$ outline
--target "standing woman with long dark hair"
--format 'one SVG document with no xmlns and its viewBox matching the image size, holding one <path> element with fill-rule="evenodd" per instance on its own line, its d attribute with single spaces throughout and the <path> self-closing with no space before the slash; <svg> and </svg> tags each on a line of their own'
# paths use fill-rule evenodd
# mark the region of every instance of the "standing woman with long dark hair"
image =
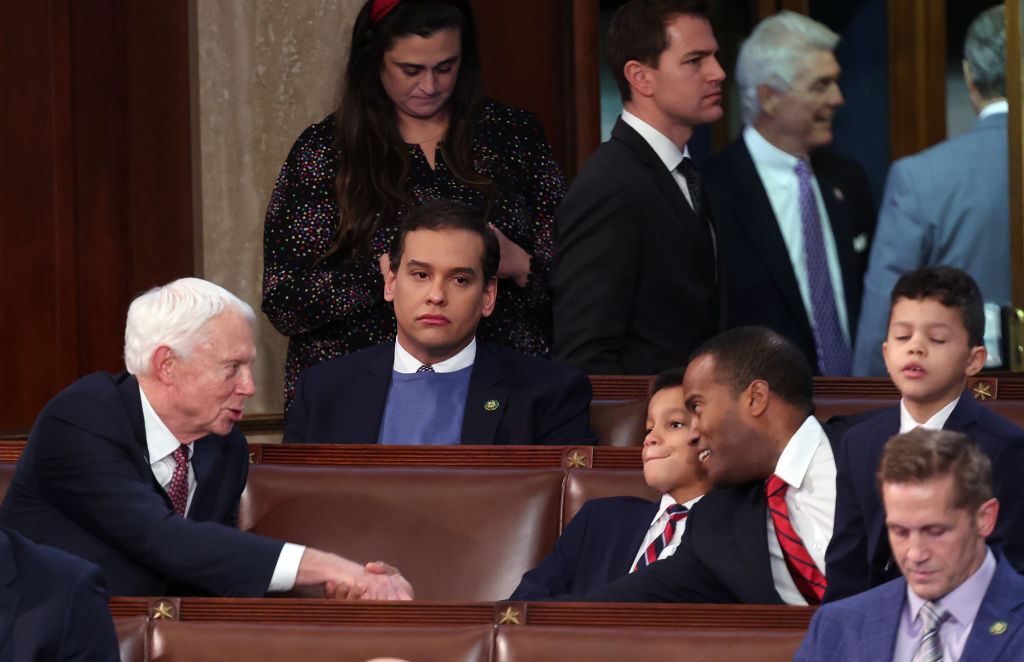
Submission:
<svg viewBox="0 0 1024 662">
<path fill-rule="evenodd" d="M 265 224 L 264 247 L 263 310 L 281 333 L 290 336 L 285 378 L 286 407 L 290 402 L 299 372 L 318 362 L 389 340 L 396 333 L 393 309 L 383 300 L 381 271 L 388 268 L 386 255 L 395 227 L 408 207 L 438 198 L 447 198 L 481 211 L 497 230 L 501 246 L 498 298 L 493 315 L 481 321 L 479 336 L 533 355 L 546 356 L 550 351 L 551 311 L 547 277 L 553 250 L 553 217 L 564 193 L 565 181 L 536 118 L 527 111 L 509 108 L 484 97 L 474 20 L 465 0 L 370 0 L 363 6 L 355 22 L 340 104 L 338 111 L 305 131 L 293 146 L 271 197 Z"/>
</svg>

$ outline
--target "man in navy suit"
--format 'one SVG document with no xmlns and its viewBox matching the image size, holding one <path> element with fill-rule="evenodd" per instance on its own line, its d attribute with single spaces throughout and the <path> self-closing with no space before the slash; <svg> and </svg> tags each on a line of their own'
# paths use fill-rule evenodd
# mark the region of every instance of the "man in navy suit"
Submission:
<svg viewBox="0 0 1024 662">
<path fill-rule="evenodd" d="M 919 427 L 965 432 L 994 462 L 994 491 L 1002 503 L 1001 515 L 990 540 L 1018 570 L 1024 567 L 1024 490 L 1019 471 L 1024 464 L 1024 430 L 978 403 L 966 388 L 968 378 L 978 373 L 985 361 L 983 304 L 979 287 L 967 273 L 951 267 L 937 266 L 906 272 L 893 287 L 888 339 L 881 348 L 892 379 L 902 394 L 901 403 L 848 430 L 837 456 L 838 469 L 834 532 L 826 557 L 828 585 L 825 602 L 852 595 L 899 576 L 885 533 L 885 514 L 873 479 L 886 441 L 892 436 Z"/>
<path fill-rule="evenodd" d="M 695 437 L 691 432 L 682 389 L 684 369 L 676 368 L 661 374 L 654 383 L 649 403 L 643 453 L 645 482 L 663 495 L 659 503 L 636 497 L 622 496 L 588 500 L 568 524 L 555 544 L 553 551 L 533 569 L 525 573 L 511 600 L 536 600 L 569 593 L 585 593 L 675 553 L 685 528 L 688 511 L 710 488 L 710 482 L 699 460 Z"/>
<path fill-rule="evenodd" d="M 1004 558 L 998 558 L 984 542 L 994 529 L 1001 503 L 993 497 L 990 459 L 964 434 L 944 430 L 919 429 L 893 437 L 885 446 L 877 476 L 884 504 L 889 542 L 903 577 L 849 598 L 822 606 L 814 616 L 795 662 L 936 660 L 982 662 L 1020 659 L 1024 643 L 1024 580 Z"/>
<path fill-rule="evenodd" d="M 714 230 L 699 179 L 686 145 L 695 127 L 721 118 L 721 85 L 725 75 L 716 58 L 718 47 L 709 22 L 707 3 L 702 0 L 632 0 L 618 9 L 610 25 L 608 40 L 609 63 L 625 107 L 607 140 L 584 165 L 561 203 L 556 220 L 557 239 L 552 278 L 554 325 L 553 358 L 592 374 L 656 374 L 667 368 L 683 365 L 693 349 L 720 329 L 719 262 L 716 255 Z"/>
<path fill-rule="evenodd" d="M 885 369 L 879 349 L 887 334 L 888 293 L 901 274 L 924 266 L 944 264 L 964 269 L 977 281 L 986 300 L 1003 306 L 1011 302 L 1009 180 L 1008 161 L 1005 6 L 1001 3 L 982 12 L 968 27 L 964 45 L 963 72 L 972 105 L 979 116 L 972 130 L 892 163 L 886 181 L 877 231 L 864 280 L 864 296 L 854 356 L 854 374 L 858 376 L 885 376 Z"/>
<path fill-rule="evenodd" d="M 740 137 L 710 161 L 704 171 L 726 273 L 726 326 L 764 325 L 788 337 L 802 349 L 816 374 L 849 375 L 852 336 L 856 328 L 869 241 L 875 222 L 875 211 L 867 179 L 860 164 L 823 149 L 833 141 L 832 120 L 843 99 L 838 84 L 840 70 L 832 51 L 840 38 L 825 26 L 805 16 L 784 11 L 761 22 L 741 47 L 735 71 L 746 125 Z"/>
<path fill-rule="evenodd" d="M 242 532 L 235 528 L 239 500 L 247 477 L 248 451 L 244 436 L 233 426 L 242 416 L 245 399 L 254 393 L 251 366 L 255 356 L 252 326 L 255 316 L 248 305 L 216 284 L 188 277 L 139 295 L 128 310 L 125 338 L 126 371 L 116 376 L 100 372 L 83 377 L 51 400 L 37 418 L 0 509 L 0 522 L 34 541 L 62 549 L 100 565 L 113 595 L 209 594 L 254 597 L 300 585 L 323 584 L 328 594 L 343 597 L 408 598 L 411 589 L 394 569 L 376 563 L 365 567 L 336 555 Z"/>
<path fill-rule="evenodd" d="M 0 662 L 18 662 L 24 660 L 74 660 L 80 662 L 115 662 L 119 659 L 118 644 L 99 568 L 81 559 L 58 550 L 32 543 L 16 533 L 0 528 Z"/>
<path fill-rule="evenodd" d="M 525 356 L 513 350 L 475 340 L 475 332 L 481 317 L 490 315 L 495 304 L 499 255 L 498 239 L 477 212 L 448 201 L 436 200 L 414 208 L 404 217 L 390 252 L 384 287 L 385 299 L 394 303 L 397 326 L 397 340 L 313 366 L 301 374 L 287 419 L 284 441 L 292 443 L 508 444 L 595 444 L 597 435 L 589 428 L 590 382 L 582 372 L 549 361 Z"/>
</svg>

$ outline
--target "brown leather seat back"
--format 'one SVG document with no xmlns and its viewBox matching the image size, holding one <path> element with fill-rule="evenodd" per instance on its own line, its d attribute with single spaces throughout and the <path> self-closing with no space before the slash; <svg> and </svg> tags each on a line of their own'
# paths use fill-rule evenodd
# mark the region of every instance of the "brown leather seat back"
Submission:
<svg viewBox="0 0 1024 662">
<path fill-rule="evenodd" d="M 388 627 L 368 626 L 318 626 L 258 623 L 204 623 L 167 620 L 152 622 L 150 661 L 155 662 L 216 662 L 243 660 L 251 662 L 291 660 L 306 662 L 361 662 L 376 657 L 394 657 L 422 662 L 488 662 L 492 659 L 493 625 Z"/>
<path fill-rule="evenodd" d="M 253 465 L 240 507 L 239 528 L 267 536 L 335 552 L 359 562 L 384 560 L 398 567 L 415 587 L 417 600 L 502 600 L 513 591 L 523 574 L 550 550 L 558 534 L 563 474 L 562 469 L 486 469 L 407 467 L 301 467 L 277 465 Z"/>
<path fill-rule="evenodd" d="M 532 626 L 528 627 L 500 626 L 496 636 L 494 662 L 534 662 L 540 660 L 557 660 L 561 662 L 635 662 L 639 660 L 685 660 L 689 662 L 790 662 L 803 639 L 804 631 L 709 631 L 674 629 L 632 628 L 627 630 L 602 628 Z"/>
<path fill-rule="evenodd" d="M 643 444 L 647 404 L 644 399 L 624 399 L 622 400 L 592 400 L 590 407 L 590 423 L 593 430 L 598 433 L 600 446 L 639 446 Z"/>
<path fill-rule="evenodd" d="M 660 499 L 660 493 L 647 485 L 644 479 L 642 469 L 629 470 L 595 469 L 573 469 L 568 472 L 565 483 L 562 510 L 562 529 L 566 526 L 587 499 L 615 496 L 637 496 L 652 500 Z"/>
<path fill-rule="evenodd" d="M 146 651 L 147 629 L 148 620 L 146 616 L 114 618 L 114 625 L 119 644 L 120 658 L 121 662 L 147 662 Z"/>
</svg>

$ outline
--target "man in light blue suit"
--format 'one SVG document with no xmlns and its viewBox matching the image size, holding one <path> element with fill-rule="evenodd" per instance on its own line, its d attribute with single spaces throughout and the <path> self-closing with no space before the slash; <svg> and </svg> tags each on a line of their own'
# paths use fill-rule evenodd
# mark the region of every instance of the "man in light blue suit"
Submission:
<svg viewBox="0 0 1024 662">
<path fill-rule="evenodd" d="M 965 435 L 953 431 L 918 429 L 893 437 L 887 444 L 876 476 L 886 511 L 886 522 L 893 555 L 904 576 L 868 591 L 821 607 L 814 615 L 807 635 L 793 662 L 833 660 L 915 662 L 921 661 L 974 662 L 1024 659 L 1024 577 L 1016 573 L 1005 559 L 998 559 L 984 541 L 994 528 L 1000 504 L 992 495 L 990 459 Z"/>
<path fill-rule="evenodd" d="M 925 266 L 944 264 L 961 268 L 977 280 L 986 301 L 1002 304 L 1010 303 L 1008 154 L 1007 149 L 1007 111 L 1005 69 L 1005 12 L 1002 3 L 981 13 L 969 26 L 964 46 L 964 75 L 972 103 L 980 118 L 969 132 L 893 163 L 889 172 L 866 275 L 854 355 L 853 374 L 859 376 L 886 376 L 880 348 L 887 330 L 889 292 L 902 273 Z"/>
</svg>

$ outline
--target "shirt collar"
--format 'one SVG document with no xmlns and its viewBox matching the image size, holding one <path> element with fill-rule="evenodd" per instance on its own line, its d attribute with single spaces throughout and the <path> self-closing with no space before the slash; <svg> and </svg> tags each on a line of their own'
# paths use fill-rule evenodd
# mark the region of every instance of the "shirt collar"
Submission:
<svg viewBox="0 0 1024 662">
<path fill-rule="evenodd" d="M 985 559 L 981 565 L 973 574 L 957 587 L 937 600 L 950 613 L 952 618 L 965 626 L 973 622 L 995 573 L 997 564 L 991 549 L 987 547 Z M 908 582 L 907 587 L 907 603 L 913 623 L 919 623 L 918 619 L 921 608 L 926 601 L 915 593 Z"/>
<path fill-rule="evenodd" d="M 959 401 L 959 397 L 949 403 L 925 422 L 921 423 L 917 422 L 909 412 L 906 407 L 903 399 L 900 400 L 900 433 L 906 433 L 918 427 L 920 427 L 930 430 L 937 430 L 942 429 L 955 407 Z"/>
<path fill-rule="evenodd" d="M 665 492 L 662 496 L 656 513 L 651 522 L 652 525 L 660 519 L 664 518 L 667 510 L 671 506 L 677 504 L 676 500 L 669 494 Z M 681 504 L 689 510 L 704 496 L 702 495 Z"/>
<path fill-rule="evenodd" d="M 1002 113 L 1008 113 L 1008 101 L 1004 100 L 991 102 L 982 108 L 978 115 L 979 119 L 986 117 L 993 114 Z"/>
<path fill-rule="evenodd" d="M 689 158 L 688 146 L 684 146 L 684 150 L 680 151 L 678 147 L 666 136 L 640 118 L 623 109 L 621 116 L 623 121 L 640 134 L 649 145 L 670 172 L 674 171 L 684 158 Z"/>
<path fill-rule="evenodd" d="M 139 390 L 144 421 L 149 462 L 152 465 L 174 452 L 181 444 L 155 411 L 147 398 L 140 384 Z M 191 459 L 194 450 L 191 444 L 187 444 L 188 454 Z"/>
<path fill-rule="evenodd" d="M 467 346 L 455 355 L 443 361 L 431 365 L 435 373 L 443 373 L 454 372 L 471 366 L 475 363 L 476 347 L 475 336 Z M 413 357 L 396 338 L 393 366 L 393 371 L 404 374 L 415 373 L 423 363 Z"/>
<path fill-rule="evenodd" d="M 753 127 L 749 125 L 744 128 L 743 138 L 753 161 L 761 168 L 772 169 L 793 173 L 799 159 L 773 145 L 766 139 Z"/>
<path fill-rule="evenodd" d="M 822 427 L 814 416 L 809 416 L 789 441 L 780 456 L 775 469 L 775 474 L 792 487 L 799 489 L 818 447 L 822 443 L 828 444 L 828 440 Z"/>
</svg>

